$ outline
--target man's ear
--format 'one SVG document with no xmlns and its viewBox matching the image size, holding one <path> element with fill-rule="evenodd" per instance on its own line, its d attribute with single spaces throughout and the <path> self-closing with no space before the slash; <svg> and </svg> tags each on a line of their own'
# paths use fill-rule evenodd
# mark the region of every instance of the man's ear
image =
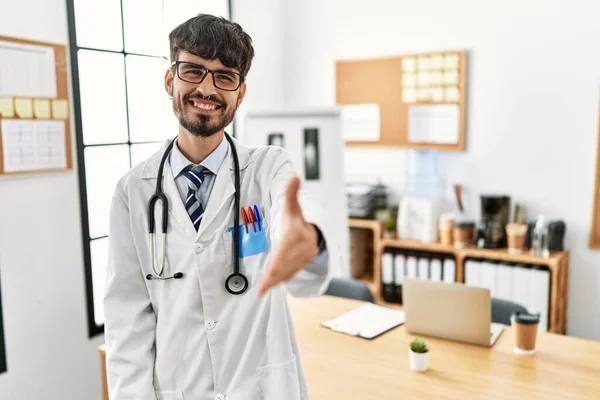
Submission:
<svg viewBox="0 0 600 400">
<path fill-rule="evenodd" d="M 246 82 L 243 82 L 241 86 L 239 91 L 236 106 L 236 110 L 240 106 L 244 98 L 246 91 Z"/>
<path fill-rule="evenodd" d="M 173 70 L 174 69 L 170 68 L 166 71 L 164 81 L 165 89 L 168 95 L 172 98 L 173 96 L 173 85 L 174 77 Z"/>
</svg>

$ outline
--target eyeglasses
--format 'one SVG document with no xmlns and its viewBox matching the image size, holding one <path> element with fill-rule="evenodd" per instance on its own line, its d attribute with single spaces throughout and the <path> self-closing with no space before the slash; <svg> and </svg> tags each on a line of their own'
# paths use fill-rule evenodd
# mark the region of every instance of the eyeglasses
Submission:
<svg viewBox="0 0 600 400">
<path fill-rule="evenodd" d="M 234 91 L 238 89 L 244 80 L 243 76 L 235 72 L 227 70 L 211 70 L 201 65 L 189 62 L 180 61 L 176 61 L 171 64 L 171 66 L 176 68 L 178 77 L 182 80 L 189 83 L 198 84 L 202 83 L 206 76 L 210 73 L 212 73 L 213 83 L 216 88 L 226 91 Z"/>
</svg>

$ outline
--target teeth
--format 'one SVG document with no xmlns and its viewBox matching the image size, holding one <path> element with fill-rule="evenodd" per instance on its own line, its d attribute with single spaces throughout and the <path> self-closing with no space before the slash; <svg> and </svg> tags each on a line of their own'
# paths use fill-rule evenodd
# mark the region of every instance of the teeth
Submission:
<svg viewBox="0 0 600 400">
<path fill-rule="evenodd" d="M 205 110 L 215 110 L 217 106 L 204 103 L 194 102 L 194 106 Z"/>
</svg>

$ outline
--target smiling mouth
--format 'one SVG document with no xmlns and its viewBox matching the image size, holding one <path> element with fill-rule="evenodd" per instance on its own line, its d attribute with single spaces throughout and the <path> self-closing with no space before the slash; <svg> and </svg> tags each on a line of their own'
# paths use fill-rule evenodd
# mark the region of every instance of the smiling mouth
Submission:
<svg viewBox="0 0 600 400">
<path fill-rule="evenodd" d="M 188 101 L 188 105 L 189 103 L 195 111 L 203 113 L 210 113 L 218 110 L 223 107 L 216 103 L 210 101 L 193 99 Z"/>
</svg>

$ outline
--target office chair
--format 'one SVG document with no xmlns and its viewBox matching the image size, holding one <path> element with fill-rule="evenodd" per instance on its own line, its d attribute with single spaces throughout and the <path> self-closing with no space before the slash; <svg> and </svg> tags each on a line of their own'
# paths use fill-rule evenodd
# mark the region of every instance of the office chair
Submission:
<svg viewBox="0 0 600 400">
<path fill-rule="evenodd" d="M 523 312 L 527 312 L 526 308 L 516 303 L 508 301 L 495 298 L 492 298 L 492 322 L 496 323 L 500 323 L 506 325 L 511 325 L 511 315 L 516 311 Z"/>
<path fill-rule="evenodd" d="M 367 285 L 357 280 L 343 277 L 333 277 L 325 294 L 334 296 L 373 302 L 373 296 Z"/>
</svg>

